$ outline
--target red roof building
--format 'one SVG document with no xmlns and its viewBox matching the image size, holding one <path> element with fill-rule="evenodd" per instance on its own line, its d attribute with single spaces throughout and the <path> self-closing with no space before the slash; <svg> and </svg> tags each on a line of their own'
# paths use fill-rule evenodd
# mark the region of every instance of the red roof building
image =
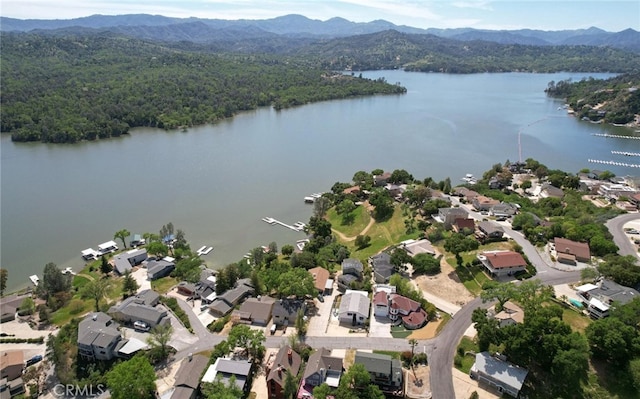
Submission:
<svg viewBox="0 0 640 399">
<path fill-rule="evenodd" d="M 510 276 L 517 272 L 526 270 L 526 262 L 520 253 L 512 251 L 491 251 L 480 253 L 477 257 L 491 274 L 492 275 L 497 277 L 506 276 Z"/>
<path fill-rule="evenodd" d="M 590 254 L 590 249 L 587 243 L 578 242 L 570 240 L 563 238 L 556 237 L 554 240 L 555 249 L 558 255 L 563 254 L 573 255 L 577 261 L 584 262 L 589 262 L 591 257 Z M 567 259 L 571 257 L 569 257 L 562 257 Z"/>
</svg>

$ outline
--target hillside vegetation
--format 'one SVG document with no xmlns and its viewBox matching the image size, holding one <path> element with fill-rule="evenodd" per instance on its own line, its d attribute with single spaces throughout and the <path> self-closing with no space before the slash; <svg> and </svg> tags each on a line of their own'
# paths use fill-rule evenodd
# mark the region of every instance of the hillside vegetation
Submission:
<svg viewBox="0 0 640 399">
<path fill-rule="evenodd" d="M 270 106 L 281 109 L 311 102 L 365 95 L 405 93 L 406 88 L 388 84 L 383 79 L 370 80 L 329 72 L 304 60 L 262 55 L 235 55 L 192 53 L 138 40 L 108 34 L 102 35 L 56 37 L 28 34 L 3 34 L 1 63 L 2 97 L 1 132 L 11 132 L 13 140 L 66 143 L 118 136 L 127 132 L 131 127 L 146 126 L 165 128 L 184 127 L 211 122 L 262 106 Z"/>
</svg>

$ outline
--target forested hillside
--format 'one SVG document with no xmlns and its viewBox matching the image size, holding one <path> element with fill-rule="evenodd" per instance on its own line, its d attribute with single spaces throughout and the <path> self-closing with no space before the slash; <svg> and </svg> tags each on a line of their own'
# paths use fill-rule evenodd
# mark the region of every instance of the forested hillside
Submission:
<svg viewBox="0 0 640 399">
<path fill-rule="evenodd" d="M 387 31 L 378 33 L 331 40 L 320 44 L 309 44 L 296 52 L 300 55 L 319 57 L 326 67 L 339 69 L 346 68 L 357 70 L 402 68 L 409 71 L 459 73 L 504 72 L 522 71 L 543 73 L 563 71 L 578 72 L 626 72 L 637 71 L 640 67 L 640 54 L 604 47 L 580 46 L 535 46 L 511 44 L 505 45 L 483 41 L 475 41 L 465 42 L 428 35 L 407 34 L 394 31 Z"/>
<path fill-rule="evenodd" d="M 557 82 L 550 82 L 546 90 L 548 95 L 561 98 L 565 98 L 570 107 L 582 118 L 587 118 L 592 121 L 601 121 L 609 123 L 624 124 L 634 121 L 635 115 L 640 114 L 640 72 L 631 74 L 625 74 L 605 80 L 587 79 L 576 82 L 569 80 Z"/>
<path fill-rule="evenodd" d="M 2 34 L 2 57 L 0 61 L 0 77 L 2 81 L 1 114 L 1 131 L 12 133 L 12 139 L 17 141 L 72 142 L 117 136 L 127 132 L 131 127 L 144 126 L 171 128 L 207 123 L 231 116 L 240 111 L 271 105 L 278 109 L 319 101 L 362 95 L 404 93 L 406 89 L 397 85 L 388 84 L 382 79 L 374 81 L 329 72 L 301 59 L 263 55 L 234 55 L 194 53 L 111 34 L 99 35 L 55 37 L 30 34 Z"/>
</svg>

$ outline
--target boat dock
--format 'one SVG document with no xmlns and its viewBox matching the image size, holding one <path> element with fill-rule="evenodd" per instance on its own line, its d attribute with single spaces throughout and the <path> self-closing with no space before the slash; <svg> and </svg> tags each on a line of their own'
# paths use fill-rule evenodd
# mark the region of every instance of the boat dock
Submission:
<svg viewBox="0 0 640 399">
<path fill-rule="evenodd" d="M 306 225 L 303 223 L 299 221 L 295 223 L 292 225 L 287 224 L 270 217 L 266 217 L 261 220 L 271 225 L 280 225 L 295 231 L 302 231 Z"/>
<path fill-rule="evenodd" d="M 313 193 L 308 196 L 304 197 L 304 202 L 307 203 L 313 203 L 325 193 Z"/>
<path fill-rule="evenodd" d="M 604 133 L 595 133 L 591 135 L 595 136 L 609 138 L 616 138 L 629 139 L 633 139 L 640 140 L 640 136 L 632 136 L 620 135 L 616 135 Z"/>
<path fill-rule="evenodd" d="M 620 166 L 634 168 L 640 168 L 640 164 L 633 164 L 621 162 L 602 160 L 592 159 L 588 159 L 588 162 L 609 165 Z"/>
<path fill-rule="evenodd" d="M 39 282 L 39 277 L 36 275 L 32 275 L 30 276 L 29 277 L 30 281 L 32 282 L 34 286 L 38 286 Z"/>
<path fill-rule="evenodd" d="M 213 249 L 213 247 L 209 246 L 210 247 L 204 246 L 203 246 L 196 251 L 196 252 L 198 256 L 206 255 L 210 253 Z"/>
<path fill-rule="evenodd" d="M 640 153 L 631 152 L 621 151 L 614 151 L 612 150 L 611 152 L 612 154 L 628 156 L 640 156 Z"/>
</svg>

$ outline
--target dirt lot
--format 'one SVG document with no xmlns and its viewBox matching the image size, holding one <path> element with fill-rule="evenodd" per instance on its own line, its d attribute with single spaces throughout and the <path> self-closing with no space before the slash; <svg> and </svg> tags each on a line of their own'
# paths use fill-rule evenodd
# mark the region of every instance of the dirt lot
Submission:
<svg viewBox="0 0 640 399">
<path fill-rule="evenodd" d="M 409 370 L 405 370 L 406 386 L 406 397 L 414 399 L 424 399 L 431 398 L 430 381 L 430 372 L 428 366 L 421 365 L 415 367 L 413 371 Z"/>
<path fill-rule="evenodd" d="M 418 276 L 415 280 L 416 284 L 423 290 L 427 291 L 451 303 L 461 306 L 469 302 L 474 298 L 460 281 L 452 266 L 447 263 L 443 258 L 441 262 L 441 273 L 434 276 Z"/>
</svg>

